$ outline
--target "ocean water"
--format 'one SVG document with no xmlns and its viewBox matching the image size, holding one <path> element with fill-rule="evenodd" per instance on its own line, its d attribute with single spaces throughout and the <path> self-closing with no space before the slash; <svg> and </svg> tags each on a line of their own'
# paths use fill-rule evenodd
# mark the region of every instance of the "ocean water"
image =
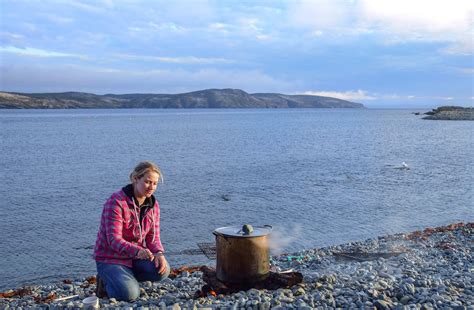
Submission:
<svg viewBox="0 0 474 310">
<path fill-rule="evenodd" d="M 249 223 L 255 225 L 271 224 L 274 228 L 273 238 L 280 247 L 274 251 L 295 251 L 462 221 L 474 221 L 473 187 L 474 121 L 426 121 L 412 114 L 413 110 L 298 109 L 289 110 L 0 110 L 0 230 L 0 290 L 24 285 L 95 274 L 95 264 L 91 257 L 103 203 L 112 193 L 128 183 L 128 174 L 138 161 L 147 159 L 157 162 L 166 177 L 156 192 L 162 211 L 162 240 L 172 265 L 214 263 L 202 255 L 180 255 L 180 251 L 197 248 L 197 242 L 212 242 L 214 228 Z M 396 169 L 404 161 L 410 166 L 409 170 Z"/>
</svg>

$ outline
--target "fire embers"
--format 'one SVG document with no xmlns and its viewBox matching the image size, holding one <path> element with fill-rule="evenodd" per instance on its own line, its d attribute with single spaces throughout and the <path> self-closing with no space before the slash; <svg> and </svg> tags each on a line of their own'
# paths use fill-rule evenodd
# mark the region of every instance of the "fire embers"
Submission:
<svg viewBox="0 0 474 310">
<path fill-rule="evenodd" d="M 169 278 L 173 279 L 175 278 L 183 272 L 194 273 L 192 272 L 200 271 L 203 266 L 185 266 L 187 265 L 176 268 L 175 268 L 170 271 Z"/>
<path fill-rule="evenodd" d="M 269 272 L 268 277 L 261 281 L 249 284 L 250 283 L 233 283 L 231 284 L 222 282 L 217 279 L 216 269 L 206 266 L 202 266 L 200 270 L 203 272 L 203 279 L 206 283 L 200 291 L 196 292 L 196 297 L 204 297 L 209 294 L 215 296 L 222 294 L 229 294 L 241 291 L 245 291 L 252 288 L 259 289 L 275 290 L 281 288 L 288 288 L 303 282 L 303 275 L 298 272 L 284 272 L 286 273 Z"/>
</svg>

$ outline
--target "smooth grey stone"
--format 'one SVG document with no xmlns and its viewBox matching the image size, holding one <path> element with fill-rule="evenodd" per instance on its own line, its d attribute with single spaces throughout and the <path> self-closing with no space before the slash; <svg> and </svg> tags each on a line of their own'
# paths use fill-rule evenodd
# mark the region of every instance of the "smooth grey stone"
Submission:
<svg viewBox="0 0 474 310">
<path fill-rule="evenodd" d="M 380 277 L 392 280 L 393 281 L 394 281 L 397 279 L 393 276 L 388 274 L 388 273 L 381 271 L 380 270 L 379 275 Z"/>
<path fill-rule="evenodd" d="M 260 309 L 262 310 L 266 310 L 270 309 L 271 305 L 271 303 L 269 302 L 265 302 L 260 304 Z"/>
<path fill-rule="evenodd" d="M 408 304 L 412 298 L 411 296 L 406 295 L 404 296 L 400 299 L 400 302 L 404 305 Z"/>
<path fill-rule="evenodd" d="M 294 296 L 298 296 L 305 295 L 306 293 L 306 291 L 302 288 L 300 287 L 298 288 L 293 292 Z"/>
<path fill-rule="evenodd" d="M 413 295 L 416 292 L 415 287 L 413 284 L 408 283 L 404 285 L 404 290 Z"/>
<path fill-rule="evenodd" d="M 165 302 L 163 301 L 159 303 L 159 308 L 162 310 L 166 310 L 167 307 Z"/>
<path fill-rule="evenodd" d="M 63 287 L 64 290 L 69 291 L 73 290 L 74 288 L 75 287 L 71 284 L 64 284 Z"/>
<path fill-rule="evenodd" d="M 179 304 L 177 303 L 176 303 L 172 305 L 171 310 L 181 310 L 181 308 Z"/>
<path fill-rule="evenodd" d="M 381 310 L 390 309 L 391 305 L 392 304 L 388 302 L 383 300 L 378 300 L 374 302 L 374 306 L 379 310 Z"/>
<path fill-rule="evenodd" d="M 153 287 L 153 283 L 150 281 L 146 281 L 142 282 L 142 285 L 146 288 L 151 288 Z"/>
<path fill-rule="evenodd" d="M 249 299 L 245 296 L 243 296 L 238 299 L 238 303 L 241 305 L 245 305 L 248 300 Z"/>
<path fill-rule="evenodd" d="M 280 301 L 286 303 L 292 303 L 296 300 L 294 298 L 283 296 L 285 297 L 280 298 Z"/>
</svg>

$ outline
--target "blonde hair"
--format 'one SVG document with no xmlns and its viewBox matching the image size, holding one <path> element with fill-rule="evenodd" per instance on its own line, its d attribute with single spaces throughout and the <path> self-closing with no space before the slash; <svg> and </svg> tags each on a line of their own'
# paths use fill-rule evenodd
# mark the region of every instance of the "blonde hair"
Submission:
<svg viewBox="0 0 474 310">
<path fill-rule="evenodd" d="M 164 182 L 163 175 L 161 171 L 157 165 L 150 161 L 143 161 L 139 163 L 138 163 L 136 167 L 134 169 L 130 174 L 130 179 L 133 184 L 134 178 L 135 178 L 139 179 L 146 175 L 149 172 L 154 172 L 158 174 L 158 181 L 159 183 L 161 179 L 162 184 Z"/>
</svg>

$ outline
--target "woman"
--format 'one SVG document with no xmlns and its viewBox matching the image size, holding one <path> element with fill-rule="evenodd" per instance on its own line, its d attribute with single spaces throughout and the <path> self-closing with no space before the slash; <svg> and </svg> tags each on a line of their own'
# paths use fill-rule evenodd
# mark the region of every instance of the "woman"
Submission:
<svg viewBox="0 0 474 310">
<path fill-rule="evenodd" d="M 153 195 L 160 180 L 164 181 L 160 169 L 152 162 L 144 161 L 137 165 L 130 175 L 131 184 L 114 193 L 105 203 L 102 213 L 100 225 L 94 252 L 98 272 L 97 293 L 98 297 L 104 297 L 105 292 L 109 298 L 127 301 L 133 301 L 138 298 L 140 293 L 138 281 L 160 281 L 169 275 L 170 269 L 164 255 L 164 250 L 160 240 L 160 214 L 158 202 Z"/>
</svg>

